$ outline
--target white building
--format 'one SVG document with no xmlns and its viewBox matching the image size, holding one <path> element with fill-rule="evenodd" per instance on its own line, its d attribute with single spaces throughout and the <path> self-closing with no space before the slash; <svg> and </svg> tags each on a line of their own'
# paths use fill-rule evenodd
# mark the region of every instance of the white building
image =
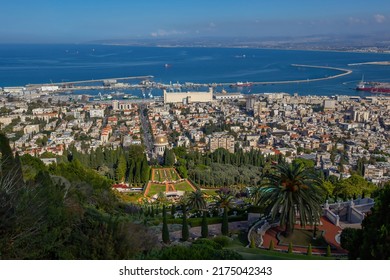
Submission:
<svg viewBox="0 0 390 280">
<path fill-rule="evenodd" d="M 104 113 L 104 109 L 91 109 L 90 112 L 90 117 L 93 118 L 104 118 L 105 114 Z"/>
<path fill-rule="evenodd" d="M 35 125 L 28 125 L 24 127 L 24 134 L 27 134 L 38 133 L 40 129 L 39 130 L 39 125 L 37 124 Z"/>
<path fill-rule="evenodd" d="M 113 110 L 120 111 L 124 110 L 128 110 L 132 109 L 132 102 L 130 101 L 121 101 L 116 100 L 112 101 Z"/>
<path fill-rule="evenodd" d="M 208 92 L 168 92 L 164 89 L 163 93 L 164 99 L 164 104 L 171 103 L 184 103 L 182 104 L 195 103 L 199 102 L 202 103 L 211 102 L 213 99 L 213 88 L 210 87 Z"/>
</svg>

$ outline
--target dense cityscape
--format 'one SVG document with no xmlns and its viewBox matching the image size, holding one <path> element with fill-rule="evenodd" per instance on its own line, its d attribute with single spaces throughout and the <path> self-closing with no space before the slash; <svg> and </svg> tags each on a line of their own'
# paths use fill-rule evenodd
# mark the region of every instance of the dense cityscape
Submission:
<svg viewBox="0 0 390 280">
<path fill-rule="evenodd" d="M 23 87 L 4 87 L 1 95 L 2 173 L 6 179 L 5 155 L 10 147 L 16 165 L 12 171 L 18 166 L 26 184 L 35 184 L 43 180 L 74 188 L 78 192 L 80 180 L 101 180 L 111 202 L 103 208 L 101 198 L 94 202 L 88 202 L 85 207 L 102 208 L 108 213 L 123 216 L 130 221 L 142 220 L 150 237 L 150 244 L 137 244 L 143 248 L 132 249 L 119 255 L 80 255 L 74 252 L 73 258 L 140 258 L 140 252 L 147 252 L 147 258 L 153 258 L 149 250 L 158 244 L 178 244 L 189 239 L 198 244 L 197 238 L 211 236 L 223 246 L 237 242 L 242 246 L 257 247 L 270 251 L 289 252 L 306 255 L 347 257 L 356 258 L 360 254 L 353 249 L 355 233 L 375 202 L 371 197 L 388 182 L 390 177 L 389 115 L 390 97 L 374 95 L 365 97 L 353 96 L 301 96 L 297 94 L 275 93 L 243 94 L 239 92 L 214 92 L 213 87 L 206 91 L 163 91 L 163 96 L 150 99 L 94 99 L 84 95 L 55 94 L 57 88 L 43 87 L 27 90 Z M 310 230 L 313 240 L 306 241 L 291 239 L 289 243 L 281 238 L 284 234 L 283 223 L 278 214 L 268 216 L 264 196 L 258 195 L 269 174 L 277 174 L 279 168 L 284 165 L 312 172 L 321 179 L 322 194 L 315 202 L 320 206 L 318 214 L 308 214 L 309 220 L 300 220 Z M 179 258 L 177 247 L 163 245 L 156 258 Z M 240 251 L 234 248 L 217 254 L 218 258 L 242 258 Z M 362 258 L 383 258 L 383 253 L 369 256 L 361 254 Z M 168 228 L 165 207 L 172 210 Z M 191 230 L 184 224 L 184 217 L 188 218 Z M 304 184 L 312 184 L 311 179 L 305 179 Z M 92 190 L 98 187 L 86 182 Z M 202 233 L 198 220 L 202 217 Z M 314 238 L 319 230 L 321 238 Z M 64 258 L 57 254 L 54 258 Z"/>
<path fill-rule="evenodd" d="M 251 277 L 296 278 L 303 280 L 315 277 L 370 278 L 387 268 L 381 260 L 390 260 L 390 37 L 389 33 L 390 1 L 377 0 L 329 1 L 173 1 L 75 1 L 17 0 L 2 1 L 0 33 L 0 269 L 3 275 L 24 279 L 80 278 L 100 280 L 144 276 L 159 279 L 224 277 L 237 280 Z M 294 262 L 279 262 L 275 260 L 299 260 Z"/>
</svg>

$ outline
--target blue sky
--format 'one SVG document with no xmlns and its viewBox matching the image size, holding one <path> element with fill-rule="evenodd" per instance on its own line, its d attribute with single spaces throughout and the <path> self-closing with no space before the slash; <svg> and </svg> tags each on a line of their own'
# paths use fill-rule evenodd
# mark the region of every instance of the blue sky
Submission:
<svg viewBox="0 0 390 280">
<path fill-rule="evenodd" d="M 390 33 L 390 0 L 384 0 L 271 0 L 242 0 L 238 1 L 228 0 L 198 0 L 194 1 L 182 0 L 67 0 L 0 0 L 0 43 L 17 42 L 53 43 L 66 42 L 83 42 L 94 40 L 114 39 L 204 37 L 240 37 L 299 36 L 325 34 L 355 34 Z"/>
</svg>

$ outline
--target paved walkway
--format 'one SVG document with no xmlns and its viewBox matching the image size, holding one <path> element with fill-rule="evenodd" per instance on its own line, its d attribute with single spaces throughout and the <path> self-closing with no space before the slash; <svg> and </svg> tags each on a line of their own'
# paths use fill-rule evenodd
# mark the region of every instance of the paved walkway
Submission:
<svg viewBox="0 0 390 280">
<path fill-rule="evenodd" d="M 319 230 L 323 230 L 325 239 L 331 247 L 331 253 L 334 254 L 343 254 L 341 255 L 347 254 L 347 251 L 343 249 L 340 245 L 336 240 L 336 236 L 340 234 L 342 230 L 340 227 L 336 226 L 330 222 L 327 218 L 323 217 L 321 219 L 321 225 L 317 227 Z M 275 227 L 268 230 L 265 234 L 263 238 L 263 244 L 262 248 L 268 249 L 271 240 L 273 240 L 275 250 L 287 251 L 289 246 L 279 245 L 276 237 L 278 233 L 282 233 L 283 229 L 279 227 Z M 297 252 L 306 253 L 308 248 L 303 247 L 293 247 L 293 252 Z M 326 254 L 326 249 L 311 248 L 313 253 L 322 254 Z M 311 229 L 311 227 L 307 227 L 305 228 Z"/>
</svg>

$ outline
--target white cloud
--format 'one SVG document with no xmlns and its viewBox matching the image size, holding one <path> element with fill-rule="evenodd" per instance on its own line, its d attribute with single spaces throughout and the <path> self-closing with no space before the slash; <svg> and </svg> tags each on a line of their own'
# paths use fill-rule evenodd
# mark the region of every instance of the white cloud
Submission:
<svg viewBox="0 0 390 280">
<path fill-rule="evenodd" d="M 363 24 L 367 23 L 367 21 L 362 19 L 353 17 L 349 17 L 348 20 L 349 23 L 352 24 Z"/>
<path fill-rule="evenodd" d="M 159 30 L 150 34 L 153 37 L 162 37 L 176 35 L 181 35 L 186 34 L 186 32 L 175 30 L 169 30 L 159 29 Z"/>
<path fill-rule="evenodd" d="M 386 17 L 384 15 L 380 14 L 376 14 L 375 16 L 374 14 L 374 18 L 377 23 L 382 23 L 386 21 Z"/>
</svg>

